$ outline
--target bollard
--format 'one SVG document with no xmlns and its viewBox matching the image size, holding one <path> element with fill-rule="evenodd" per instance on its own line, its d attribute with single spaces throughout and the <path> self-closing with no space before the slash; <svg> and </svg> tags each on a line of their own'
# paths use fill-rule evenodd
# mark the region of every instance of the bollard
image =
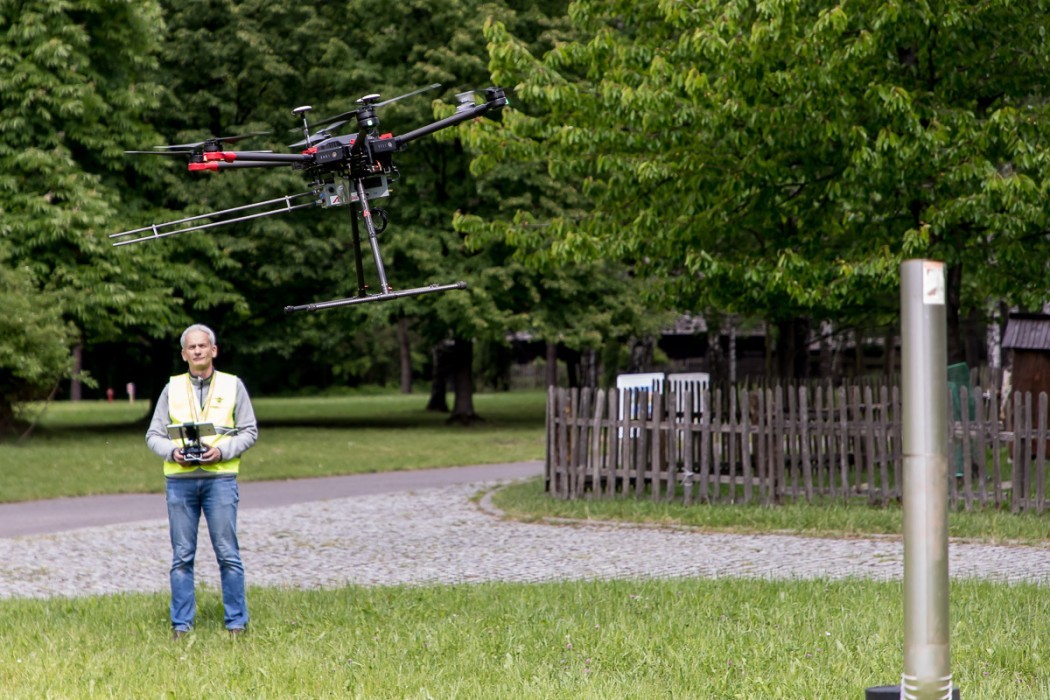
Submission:
<svg viewBox="0 0 1050 700">
<path fill-rule="evenodd" d="M 959 698 L 959 689 L 953 689 L 950 670 L 948 548 L 948 424 L 946 314 L 946 282 L 943 262 L 912 259 L 901 264 L 902 422 L 903 476 L 904 604 L 904 669 L 901 686 L 868 687 L 865 700 L 892 698 L 902 700 L 946 700 Z"/>
<path fill-rule="evenodd" d="M 901 686 L 878 686 L 866 689 L 865 700 L 901 700 Z M 951 700 L 960 700 L 960 693 L 959 688 L 952 688 Z"/>
</svg>

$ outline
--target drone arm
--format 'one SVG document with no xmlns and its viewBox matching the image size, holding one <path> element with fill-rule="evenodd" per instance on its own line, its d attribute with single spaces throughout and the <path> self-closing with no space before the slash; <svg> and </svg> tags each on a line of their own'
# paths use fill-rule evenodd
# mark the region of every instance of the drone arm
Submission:
<svg viewBox="0 0 1050 700">
<path fill-rule="evenodd" d="M 453 115 L 406 133 L 395 138 L 399 148 L 412 141 L 435 132 L 477 117 L 492 109 L 499 109 L 507 104 L 507 100 L 502 89 L 497 88 L 489 88 L 486 92 L 487 101 L 458 111 Z"/>
<path fill-rule="evenodd" d="M 215 171 L 233 168 L 245 168 L 278 167 L 296 163 L 311 163 L 314 159 L 314 155 L 309 153 L 297 154 L 280 154 L 260 152 L 214 151 L 202 153 L 202 162 L 191 162 L 188 167 L 189 171 Z"/>
<path fill-rule="evenodd" d="M 281 164 L 312 161 L 314 157 L 310 154 L 286 154 L 259 152 L 216 151 L 202 153 L 203 162 L 224 162 L 228 163 L 239 162 L 253 162 Z"/>
<path fill-rule="evenodd" d="M 191 162 L 188 166 L 189 171 L 193 172 L 202 171 L 213 171 L 242 168 L 268 168 L 285 166 L 288 163 L 265 161 L 248 160 L 232 162 L 215 161 L 195 163 Z"/>
</svg>

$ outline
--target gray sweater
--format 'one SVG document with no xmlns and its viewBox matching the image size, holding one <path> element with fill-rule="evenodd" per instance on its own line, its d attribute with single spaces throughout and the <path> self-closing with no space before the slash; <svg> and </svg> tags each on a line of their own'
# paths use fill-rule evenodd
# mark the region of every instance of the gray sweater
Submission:
<svg viewBox="0 0 1050 700">
<path fill-rule="evenodd" d="M 238 377 L 234 412 L 235 432 L 231 433 L 221 444 L 222 462 L 238 457 L 256 442 L 258 435 L 257 423 L 251 401 L 243 382 Z M 168 437 L 167 428 L 170 422 L 168 394 L 170 383 L 164 387 L 158 401 L 146 437 L 147 447 L 162 459 L 171 460 L 174 452 L 179 445 Z M 213 373 L 209 378 L 203 380 L 190 374 L 191 382 L 203 408 L 203 403 L 207 395 Z M 182 476 L 214 476 L 214 473 L 200 469 Z"/>
</svg>

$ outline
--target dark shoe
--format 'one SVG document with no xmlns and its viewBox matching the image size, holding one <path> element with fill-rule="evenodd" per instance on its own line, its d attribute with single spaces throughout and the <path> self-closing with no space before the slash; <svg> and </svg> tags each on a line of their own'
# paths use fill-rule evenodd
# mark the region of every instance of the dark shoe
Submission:
<svg viewBox="0 0 1050 700">
<path fill-rule="evenodd" d="M 229 632 L 230 637 L 237 637 L 242 635 L 246 632 L 246 628 L 232 628 L 228 630 L 228 634 Z"/>
<path fill-rule="evenodd" d="M 172 634 L 172 640 L 177 641 L 183 637 L 188 634 L 188 630 L 173 629 Z"/>
</svg>

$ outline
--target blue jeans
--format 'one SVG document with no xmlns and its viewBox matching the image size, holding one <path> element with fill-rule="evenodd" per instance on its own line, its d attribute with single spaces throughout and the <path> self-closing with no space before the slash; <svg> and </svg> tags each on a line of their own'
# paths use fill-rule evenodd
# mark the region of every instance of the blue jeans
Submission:
<svg viewBox="0 0 1050 700">
<path fill-rule="evenodd" d="M 215 477 L 211 478 L 166 478 L 166 493 L 173 558 L 170 574 L 171 596 L 171 620 L 173 629 L 185 631 L 193 627 L 196 610 L 194 580 L 194 564 L 200 515 L 204 513 L 220 572 L 225 625 L 227 629 L 244 629 L 248 622 L 248 615 L 243 564 L 240 557 L 236 526 L 239 495 L 236 477 Z"/>
</svg>

